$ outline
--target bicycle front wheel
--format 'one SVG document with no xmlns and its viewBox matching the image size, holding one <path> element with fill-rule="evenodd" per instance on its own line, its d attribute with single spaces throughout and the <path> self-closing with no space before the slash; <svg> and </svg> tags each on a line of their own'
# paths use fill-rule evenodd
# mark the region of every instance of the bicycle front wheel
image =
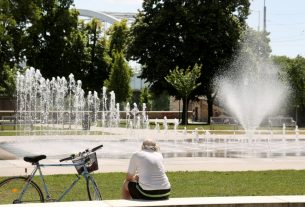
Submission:
<svg viewBox="0 0 305 207">
<path fill-rule="evenodd" d="M 94 179 L 90 176 L 88 177 L 87 178 L 87 188 L 88 196 L 89 200 L 102 200 L 102 197 L 98 187 Z"/>
<path fill-rule="evenodd" d="M 21 198 L 19 198 L 22 191 L 25 186 L 26 186 L 27 182 L 27 178 L 25 177 L 12 177 L 4 180 L 0 182 L 0 204 L 19 203 L 27 203 L 44 202 L 44 198 L 42 193 L 40 189 L 37 184 L 32 181 L 29 184 L 26 190 Z"/>
</svg>

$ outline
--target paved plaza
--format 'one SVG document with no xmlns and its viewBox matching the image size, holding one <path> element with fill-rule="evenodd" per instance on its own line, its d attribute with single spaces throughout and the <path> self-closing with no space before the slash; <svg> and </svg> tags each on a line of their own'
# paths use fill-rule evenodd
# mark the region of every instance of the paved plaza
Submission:
<svg viewBox="0 0 305 207">
<path fill-rule="evenodd" d="M 48 158 L 40 162 L 49 164 L 58 163 L 60 158 L 67 156 L 69 152 L 73 152 L 87 148 L 91 148 L 100 144 L 104 144 L 104 147 L 98 151 L 99 173 L 114 172 L 126 172 L 129 162 L 130 153 L 140 148 L 141 143 L 144 138 L 156 138 L 160 144 L 161 150 L 165 156 L 164 163 L 167 171 L 238 171 L 281 170 L 288 169 L 301 170 L 305 169 L 304 143 L 305 137 L 286 136 L 279 139 L 275 137 L 270 142 L 263 136 L 251 144 L 243 143 L 238 136 L 234 137 L 228 135 L 218 136 L 212 140 L 200 138 L 195 141 L 194 134 L 176 133 L 170 133 L 151 131 L 129 131 L 125 129 L 116 129 L 114 135 L 113 130 L 109 129 L 108 133 L 103 135 L 58 136 L 22 136 L 0 137 L 0 178 L 4 176 L 23 175 L 29 174 L 33 168 L 31 164 L 23 161 L 22 157 L 27 154 L 31 155 L 44 153 Z M 298 206 L 304 203 L 305 196 L 244 196 L 240 197 L 234 196 L 232 197 L 210 197 L 188 198 L 172 198 L 166 201 L 146 202 L 142 201 L 116 200 L 109 200 L 93 202 L 84 201 L 80 202 L 70 202 L 39 204 L 22 204 L 20 205 L 26 207 L 55 206 L 119 206 L 123 207 L 130 206 L 206 206 L 215 205 L 224 207 L 237 205 L 242 206 Z M 73 174 L 77 172 L 74 167 L 48 167 L 42 169 L 44 174 Z M 244 156 L 231 156 L 230 151 L 236 153 Z M 217 150 L 223 150 L 228 148 L 228 152 L 218 153 Z M 251 150 L 256 152 L 243 154 L 243 152 Z M 199 153 L 198 150 L 202 150 L 207 154 Z M 2 205 L 10 207 L 13 205 Z"/>
<path fill-rule="evenodd" d="M 286 137 L 289 142 L 275 141 L 276 145 L 272 145 L 261 141 L 256 147 L 260 149 L 264 147 L 275 153 L 263 157 L 257 156 L 248 156 L 243 157 L 233 156 L 218 156 L 212 152 L 209 156 L 205 156 L 195 150 L 212 150 L 214 146 L 234 149 L 235 150 L 242 150 L 237 147 L 235 141 L 223 143 L 218 143 L 220 139 L 230 139 L 233 137 L 227 136 L 220 137 L 218 141 L 209 143 L 209 149 L 206 148 L 207 142 L 200 143 L 192 142 L 192 134 L 185 135 L 184 133 L 162 132 L 140 130 L 132 131 L 126 129 L 118 128 L 114 130 L 109 128 L 107 134 L 103 135 L 58 136 L 20 136 L 0 137 L 0 176 L 23 175 L 30 172 L 32 168 L 31 164 L 23 161 L 23 156 L 30 155 L 46 154 L 48 158 L 40 163 L 58 163 L 59 159 L 69 155 L 77 150 L 82 150 L 87 148 L 91 148 L 100 144 L 104 144 L 104 146 L 98 153 L 99 168 L 98 172 L 126 172 L 130 156 L 132 152 L 140 149 L 141 140 L 148 137 L 153 138 L 157 138 L 161 146 L 161 151 L 165 153 L 164 163 L 167 171 L 227 171 L 270 170 L 289 169 L 300 170 L 305 168 L 304 143 L 298 140 L 305 140 L 301 135 L 297 141 L 294 136 Z M 77 172 L 73 167 L 48 167 L 42 169 L 45 174 L 68 174 Z M 186 139 L 191 140 L 191 142 L 176 144 L 175 140 L 181 140 Z M 272 156 L 283 150 L 288 151 L 284 156 Z M 249 145 L 241 145 L 244 151 L 248 151 L 252 149 L 252 145 L 248 148 L 243 147 Z M 291 148 L 292 150 L 299 150 L 299 154 L 290 152 Z M 188 150 L 186 154 L 180 150 Z M 286 148 L 291 145 L 290 150 Z M 193 156 L 190 152 L 196 153 Z M 174 153 L 170 152 L 174 149 Z M 7 147 L 6 150 L 3 146 Z"/>
</svg>

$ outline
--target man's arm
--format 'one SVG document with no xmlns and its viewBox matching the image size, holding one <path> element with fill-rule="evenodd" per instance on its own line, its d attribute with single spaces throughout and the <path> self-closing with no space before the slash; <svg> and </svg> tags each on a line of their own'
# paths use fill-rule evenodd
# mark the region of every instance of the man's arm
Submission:
<svg viewBox="0 0 305 207">
<path fill-rule="evenodd" d="M 133 182 L 136 182 L 140 179 L 139 178 L 137 174 L 133 175 L 128 173 L 126 175 L 126 179 L 125 180 Z"/>
</svg>

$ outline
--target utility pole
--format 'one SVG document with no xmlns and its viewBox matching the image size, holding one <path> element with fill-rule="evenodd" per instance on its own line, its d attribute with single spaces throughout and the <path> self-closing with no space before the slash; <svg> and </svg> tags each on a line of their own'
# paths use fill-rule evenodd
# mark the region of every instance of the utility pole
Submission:
<svg viewBox="0 0 305 207">
<path fill-rule="evenodd" d="M 266 11 L 265 0 L 264 1 L 264 12 L 263 16 L 264 20 L 262 21 L 264 21 L 263 28 L 263 32 L 266 32 Z"/>
</svg>

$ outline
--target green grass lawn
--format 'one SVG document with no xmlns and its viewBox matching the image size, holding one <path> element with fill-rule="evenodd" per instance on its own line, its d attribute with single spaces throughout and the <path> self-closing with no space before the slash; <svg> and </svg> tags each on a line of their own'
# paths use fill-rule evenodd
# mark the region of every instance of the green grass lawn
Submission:
<svg viewBox="0 0 305 207">
<path fill-rule="evenodd" d="M 278 170 L 274 171 L 256 171 L 234 172 L 209 172 L 205 171 L 197 172 L 167 172 L 172 186 L 172 190 L 171 197 L 197 197 L 220 196 L 251 196 L 286 195 L 305 195 L 305 170 Z M 121 199 L 121 186 L 126 173 L 100 173 L 98 174 L 94 174 L 95 179 L 102 193 L 103 199 Z M 55 175 L 51 176 L 46 176 L 46 181 L 52 194 L 55 198 L 75 177 L 75 175 Z M 87 200 L 87 197 L 84 180 L 76 185 L 75 189 L 69 194 L 65 200 Z M 40 186 L 40 180 L 36 179 L 36 181 Z"/>
</svg>

